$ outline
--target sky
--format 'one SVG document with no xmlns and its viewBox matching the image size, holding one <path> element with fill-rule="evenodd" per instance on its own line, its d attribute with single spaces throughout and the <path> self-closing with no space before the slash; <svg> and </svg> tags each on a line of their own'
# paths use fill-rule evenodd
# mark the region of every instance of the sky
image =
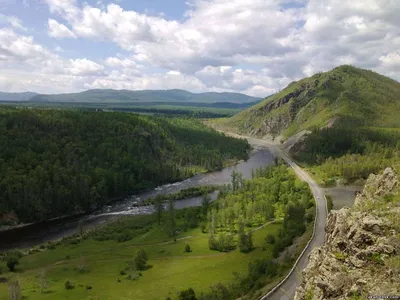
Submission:
<svg viewBox="0 0 400 300">
<path fill-rule="evenodd" d="M 104 0 L 0 0 L 0 91 L 9 92 L 31 91 L 41 93 L 58 93 L 75 92 L 91 89 L 183 89 L 195 92 L 216 91 L 239 92 L 254 96 L 264 97 L 284 88 L 292 81 L 345 64 L 373 70 L 400 81 L 400 0 L 115 0 L 111 2 Z"/>
</svg>

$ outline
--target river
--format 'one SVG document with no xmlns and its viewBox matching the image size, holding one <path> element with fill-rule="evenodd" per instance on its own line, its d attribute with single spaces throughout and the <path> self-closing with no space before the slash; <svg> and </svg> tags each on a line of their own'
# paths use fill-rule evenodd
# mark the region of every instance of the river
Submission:
<svg viewBox="0 0 400 300">
<path fill-rule="evenodd" d="M 140 207 L 134 207 L 135 204 L 148 198 L 153 197 L 159 194 L 166 194 L 173 193 L 186 188 L 198 186 L 211 185 L 222 185 L 231 181 L 231 171 L 236 170 L 242 173 L 244 178 L 250 178 L 252 169 L 270 165 L 274 160 L 274 156 L 267 148 L 255 144 L 251 153 L 247 161 L 242 161 L 233 166 L 227 167 L 221 170 L 197 175 L 177 183 L 163 185 L 153 190 L 139 194 L 130 196 L 104 207 L 96 212 L 67 218 L 43 222 L 9 230 L 0 232 L 0 251 L 4 251 L 15 248 L 21 249 L 30 247 L 71 235 L 77 232 L 78 223 L 82 220 L 84 229 L 88 230 L 98 225 L 114 219 L 121 215 L 128 215 L 147 214 L 152 212 L 152 206 Z M 174 206 L 178 209 L 201 205 L 202 197 L 195 197 L 177 201 Z M 213 200 L 218 196 L 215 192 L 212 195 Z"/>
</svg>

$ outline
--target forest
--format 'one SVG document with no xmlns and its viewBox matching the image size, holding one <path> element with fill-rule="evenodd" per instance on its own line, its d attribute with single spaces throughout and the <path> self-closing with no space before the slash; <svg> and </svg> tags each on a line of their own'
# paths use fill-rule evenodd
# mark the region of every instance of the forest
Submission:
<svg viewBox="0 0 400 300">
<path fill-rule="evenodd" d="M 389 166 L 397 166 L 400 162 L 400 131 L 395 128 L 355 128 L 348 124 L 329 128 L 316 129 L 306 138 L 305 143 L 306 151 L 303 151 L 295 156 L 297 160 L 311 167 L 314 173 L 320 177 L 324 183 L 328 185 L 333 184 L 336 178 L 342 178 L 347 184 L 359 179 L 366 179 L 371 173 L 375 173 Z"/>
<path fill-rule="evenodd" d="M 187 118 L 170 118 L 143 116 L 134 114 L 95 112 L 84 112 L 69 110 L 39 109 L 18 109 L 3 107 L 0 111 L 0 186 L 0 219 L 16 219 L 20 222 L 31 222 L 93 210 L 116 198 L 135 192 L 152 188 L 164 183 L 177 181 L 199 173 L 221 168 L 227 163 L 247 158 L 250 147 L 247 141 L 231 138 L 204 126 L 201 122 Z"/>
</svg>

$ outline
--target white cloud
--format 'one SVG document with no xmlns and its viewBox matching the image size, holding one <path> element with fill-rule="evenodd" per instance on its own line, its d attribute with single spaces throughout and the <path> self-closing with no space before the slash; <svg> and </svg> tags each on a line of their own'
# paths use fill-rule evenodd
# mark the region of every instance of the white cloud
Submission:
<svg viewBox="0 0 400 300">
<path fill-rule="evenodd" d="M 105 64 L 110 67 L 117 68 L 134 68 L 138 67 L 137 63 L 132 60 L 128 59 L 121 59 L 117 57 L 109 57 L 105 60 Z"/>
<path fill-rule="evenodd" d="M 392 52 L 380 57 L 379 59 L 382 63 L 382 68 L 387 69 L 394 72 L 399 72 L 400 70 L 400 52 L 398 51 L 396 52 Z"/>
<path fill-rule="evenodd" d="M 0 62 L 6 63 L 19 62 L 29 62 L 40 61 L 45 57 L 49 55 L 49 51 L 41 45 L 34 43 L 33 37 L 20 35 L 16 33 L 10 29 L 5 28 L 0 30 Z"/>
<path fill-rule="evenodd" d="M 0 25 L 3 24 L 8 24 L 12 26 L 13 28 L 18 29 L 24 31 L 28 30 L 22 25 L 22 21 L 18 18 L 14 16 L 8 16 L 0 13 Z"/>
<path fill-rule="evenodd" d="M 70 59 L 68 62 L 70 66 L 69 67 L 69 72 L 73 75 L 81 76 L 92 75 L 103 75 L 104 73 L 104 67 L 92 61 L 85 58 L 83 59 Z"/>
<path fill-rule="evenodd" d="M 57 38 L 76 38 L 76 35 L 69 29 L 64 25 L 60 23 L 53 19 L 49 19 L 48 22 L 48 27 L 49 31 L 48 32 L 49 36 Z"/>
<path fill-rule="evenodd" d="M 178 20 L 167 19 L 163 14 L 151 15 L 124 9 L 118 4 L 104 5 L 109 1 L 93 1 L 80 4 L 75 0 L 42 0 L 48 4 L 51 13 L 62 20 L 63 25 L 52 19 L 49 20 L 49 34 L 54 37 L 80 37 L 96 43 L 100 40 L 117 45 L 125 55 L 108 53 L 109 57 L 96 61 L 86 54 L 84 58 L 65 59 L 49 51 L 44 47 L 35 43 L 31 37 L 17 36 L 11 29 L 0 31 L 0 63 L 10 66 L 10 62 L 22 62 L 30 64 L 36 59 L 39 70 L 59 76 L 69 76 L 62 88 L 68 86 L 73 90 L 94 87 L 141 89 L 150 88 L 181 88 L 199 91 L 232 91 L 264 96 L 283 88 L 290 82 L 319 71 L 325 71 L 342 64 L 350 64 L 375 70 L 400 80 L 399 50 L 400 46 L 400 1 L 382 0 L 189 0 L 189 9 L 183 18 Z M 69 48 L 63 44 L 67 54 Z"/>
</svg>

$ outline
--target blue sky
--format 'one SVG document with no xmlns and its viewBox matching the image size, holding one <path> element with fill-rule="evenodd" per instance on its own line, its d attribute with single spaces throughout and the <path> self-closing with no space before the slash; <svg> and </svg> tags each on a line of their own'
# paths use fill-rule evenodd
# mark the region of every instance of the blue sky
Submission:
<svg viewBox="0 0 400 300">
<path fill-rule="evenodd" d="M 257 96 L 266 96 L 284 87 L 292 81 L 320 71 L 325 71 L 342 64 L 350 64 L 371 69 L 400 80 L 400 2 L 391 0 L 177 0 L 101 0 L 0 0 L 0 90 L 14 92 L 29 90 L 42 93 L 72 92 L 95 88 L 136 89 L 164 89 L 181 88 L 196 92 L 211 91 L 223 91 L 240 92 Z"/>
</svg>

